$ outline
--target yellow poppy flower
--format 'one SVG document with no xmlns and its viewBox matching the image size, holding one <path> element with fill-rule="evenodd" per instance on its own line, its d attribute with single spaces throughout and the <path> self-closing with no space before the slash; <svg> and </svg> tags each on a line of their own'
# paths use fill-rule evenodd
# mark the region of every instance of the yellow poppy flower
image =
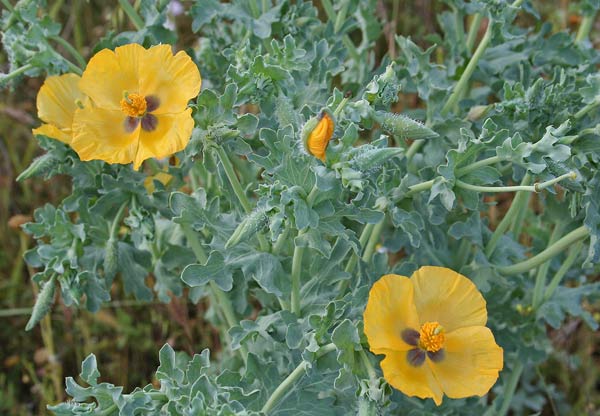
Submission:
<svg viewBox="0 0 600 416">
<path fill-rule="evenodd" d="M 74 114 L 76 110 L 84 101 L 85 97 L 78 87 L 80 76 L 73 74 L 65 74 L 58 76 L 51 76 L 46 79 L 39 92 L 36 100 L 38 116 L 45 124 L 33 130 L 33 133 L 47 136 L 65 143 L 70 144 L 72 135 L 72 127 Z"/>
<path fill-rule="evenodd" d="M 190 108 L 186 109 L 188 101 L 198 95 L 201 84 L 201 78 L 197 67 L 183 50 L 174 56 L 169 45 L 159 45 L 146 49 L 137 44 L 129 44 L 112 50 L 104 49 L 92 57 L 79 82 L 80 90 L 90 98 L 92 104 L 76 109 L 73 124 L 73 136 L 70 144 L 83 160 L 101 159 L 109 163 L 134 163 L 134 169 L 138 169 L 143 161 L 151 157 L 162 158 L 184 149 L 190 137 L 194 125 Z"/>
<path fill-rule="evenodd" d="M 492 332 L 486 327 L 487 313 L 485 300 L 472 282 L 467 278 L 447 268 L 427 266 L 419 269 L 410 278 L 397 275 L 385 275 L 372 286 L 364 315 L 364 330 L 373 353 L 386 355 L 381 364 L 384 377 L 390 385 L 410 396 L 433 399 L 439 406 L 445 393 L 449 398 L 463 398 L 476 395 L 484 396 L 497 381 L 499 371 L 503 368 L 503 350 L 496 343 Z"/>
<path fill-rule="evenodd" d="M 319 116 L 318 122 L 307 138 L 305 144 L 306 149 L 314 156 L 324 162 L 325 162 L 325 153 L 334 131 L 334 123 L 333 118 L 329 115 L 327 111 L 323 111 Z"/>
</svg>

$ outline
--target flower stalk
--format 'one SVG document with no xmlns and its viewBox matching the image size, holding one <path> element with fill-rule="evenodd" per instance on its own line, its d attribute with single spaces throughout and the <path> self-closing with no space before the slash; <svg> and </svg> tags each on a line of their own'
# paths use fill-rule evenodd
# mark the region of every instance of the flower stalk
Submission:
<svg viewBox="0 0 600 416">
<path fill-rule="evenodd" d="M 517 361 L 504 390 L 504 395 L 501 407 L 497 415 L 499 416 L 503 416 L 507 414 L 509 408 L 521 375 L 523 371 L 524 367 L 523 363 L 521 361 Z"/>
<path fill-rule="evenodd" d="M 538 308 L 542 301 L 543 293 L 550 264 L 550 260 L 539 266 L 536 277 L 532 300 L 532 306 L 534 310 Z M 552 233 L 549 239 L 548 244 L 550 246 L 558 240 L 563 229 L 563 223 L 557 223 L 554 228 Z"/>
<path fill-rule="evenodd" d="M 525 261 L 509 266 L 500 266 L 496 267 L 498 272 L 505 275 L 511 275 L 526 272 L 542 264 L 563 252 L 567 248 L 576 243 L 589 237 L 589 231 L 586 226 L 582 226 L 572 231 L 538 254 Z"/>
<path fill-rule="evenodd" d="M 530 195 L 528 192 L 523 191 L 516 194 L 511 204 L 509 209 L 504 216 L 500 223 L 496 228 L 486 247 L 485 251 L 486 257 L 490 257 L 493 253 L 499 240 L 508 229 L 520 211 L 522 211 L 527 205 Z M 530 184 L 532 179 L 531 174 L 526 173 L 522 180 L 521 185 L 526 186 Z"/>
<path fill-rule="evenodd" d="M 50 36 L 49 39 L 53 40 L 62 46 L 76 61 L 81 70 L 85 69 L 87 64 L 85 60 L 79 52 L 67 41 L 63 38 L 59 36 Z"/>
<path fill-rule="evenodd" d="M 128 0 L 119 0 L 119 3 L 124 12 L 125 12 L 137 30 L 142 30 L 144 27 L 144 23 L 142 19 L 134 8 L 129 2 Z"/>
<path fill-rule="evenodd" d="M 274 408 L 279 401 L 292 386 L 296 382 L 300 379 L 310 365 L 310 361 L 303 360 L 282 382 L 273 392 L 261 410 L 262 413 L 267 414 Z M 315 360 L 328 353 L 336 350 L 336 347 L 333 342 L 322 347 L 317 351 Z"/>
<path fill-rule="evenodd" d="M 579 242 L 572 246 L 569 250 L 567 257 L 546 288 L 543 299 L 539 306 L 551 298 L 560 283 L 562 279 L 570 269 L 573 264 L 579 255 L 583 246 L 583 242 L 581 239 Z"/>
<path fill-rule="evenodd" d="M 212 279 L 209 284 L 213 295 L 216 301 L 218 306 L 222 313 L 229 328 L 236 326 L 239 322 L 235 315 L 234 309 L 227 295 Z M 190 224 L 182 224 L 181 226 L 185 236 L 198 262 L 205 265 L 208 260 L 208 257 L 197 236 L 196 232 L 192 229 Z M 243 359 L 245 362 L 248 352 L 245 346 L 240 345 L 240 352 Z"/>
<path fill-rule="evenodd" d="M 588 39 L 590 33 L 595 19 L 595 13 L 590 15 L 585 15 L 582 19 L 576 35 L 575 42 L 579 43 L 587 39 Z"/>
<path fill-rule="evenodd" d="M 305 249 L 306 248 L 295 245 L 292 262 L 291 283 L 291 312 L 299 316 L 301 311 L 300 300 L 300 287 L 302 264 L 302 260 Z M 297 236 L 301 236 L 304 232 L 300 232 Z"/>
<path fill-rule="evenodd" d="M 252 211 L 252 207 L 237 177 L 231 161 L 222 146 L 216 146 L 216 151 L 224 169 L 227 177 L 245 213 L 248 214 Z M 261 251 L 265 252 L 268 251 L 268 243 L 263 235 L 257 232 L 257 236 Z"/>
</svg>

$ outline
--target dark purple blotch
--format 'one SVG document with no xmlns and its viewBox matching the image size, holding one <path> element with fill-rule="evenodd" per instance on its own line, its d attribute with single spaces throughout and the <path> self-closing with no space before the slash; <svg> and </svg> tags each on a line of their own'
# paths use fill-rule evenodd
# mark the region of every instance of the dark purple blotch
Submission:
<svg viewBox="0 0 600 416">
<path fill-rule="evenodd" d="M 413 329 L 409 328 L 402 330 L 401 336 L 402 340 L 408 344 L 412 346 L 417 346 L 420 338 L 420 336 L 419 332 Z"/>
<path fill-rule="evenodd" d="M 126 117 L 125 121 L 124 122 L 124 128 L 126 132 L 130 133 L 134 131 L 140 123 L 140 119 L 136 117 Z"/>
<path fill-rule="evenodd" d="M 427 354 L 427 355 L 431 361 L 435 362 L 439 362 L 443 360 L 445 356 L 445 354 L 444 349 L 441 349 L 435 352 L 428 351 Z"/>
<path fill-rule="evenodd" d="M 414 367 L 418 367 L 422 365 L 424 363 L 426 355 L 424 350 L 417 348 L 408 351 L 407 356 L 407 360 L 410 365 Z"/>
<path fill-rule="evenodd" d="M 158 121 L 157 117 L 151 114 L 147 113 L 141 119 L 141 125 L 143 130 L 150 132 L 154 131 L 157 127 L 158 125 Z"/>
<path fill-rule="evenodd" d="M 150 112 L 154 111 L 158 108 L 160 104 L 160 100 L 157 96 L 151 95 L 145 97 L 146 103 L 146 112 Z"/>
</svg>

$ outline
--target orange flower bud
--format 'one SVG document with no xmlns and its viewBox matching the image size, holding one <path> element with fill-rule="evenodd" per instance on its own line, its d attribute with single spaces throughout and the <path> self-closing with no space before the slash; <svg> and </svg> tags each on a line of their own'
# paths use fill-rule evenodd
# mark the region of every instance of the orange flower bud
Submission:
<svg viewBox="0 0 600 416">
<path fill-rule="evenodd" d="M 329 115 L 327 111 L 322 111 L 319 116 L 317 124 L 308 135 L 305 141 L 305 149 L 311 154 L 325 163 L 325 153 L 329 142 L 333 134 L 335 124 L 333 118 Z"/>
</svg>

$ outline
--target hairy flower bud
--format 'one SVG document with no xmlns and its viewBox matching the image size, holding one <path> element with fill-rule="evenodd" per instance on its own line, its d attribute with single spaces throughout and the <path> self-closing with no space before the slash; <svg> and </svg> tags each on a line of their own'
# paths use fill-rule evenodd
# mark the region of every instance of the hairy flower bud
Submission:
<svg viewBox="0 0 600 416">
<path fill-rule="evenodd" d="M 110 238 L 107 242 L 105 250 L 104 265 L 104 274 L 107 279 L 112 279 L 115 275 L 117 271 L 118 263 L 118 258 L 117 239 Z"/>
<path fill-rule="evenodd" d="M 405 139 L 409 138 L 414 139 L 425 139 L 438 137 L 439 135 L 435 132 L 420 122 L 403 115 L 381 111 L 377 111 L 374 116 L 374 119 L 381 124 L 382 129 L 391 133 L 400 138 Z"/>
<path fill-rule="evenodd" d="M 302 132 L 302 137 L 305 149 L 308 152 L 317 158 L 324 162 L 326 150 L 334 131 L 335 123 L 333 117 L 325 108 L 318 117 L 311 118 L 305 125 Z"/>
</svg>

